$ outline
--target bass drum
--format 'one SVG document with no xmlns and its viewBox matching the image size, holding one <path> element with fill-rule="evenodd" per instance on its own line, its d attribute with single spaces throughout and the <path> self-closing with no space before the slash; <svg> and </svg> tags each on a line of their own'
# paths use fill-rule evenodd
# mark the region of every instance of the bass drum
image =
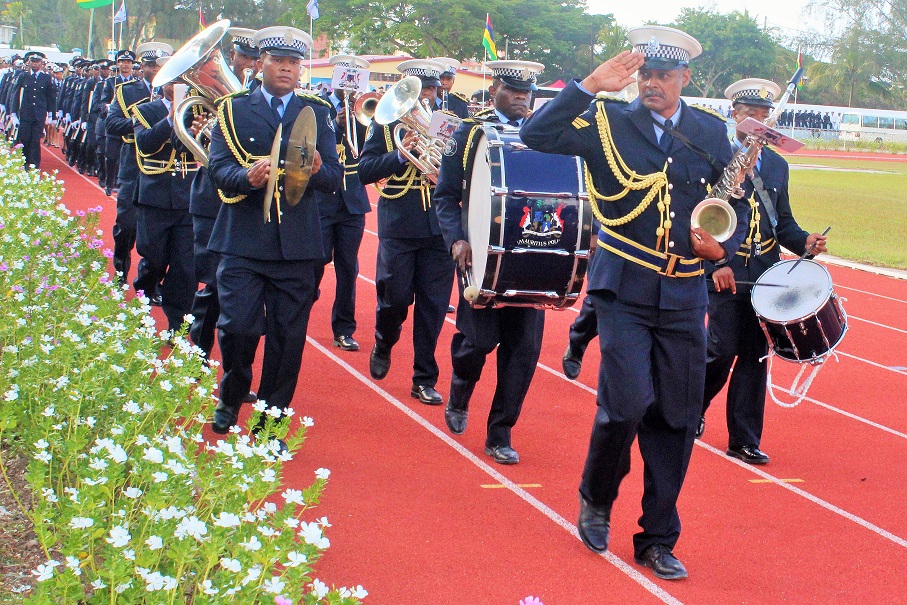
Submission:
<svg viewBox="0 0 907 605">
<path fill-rule="evenodd" d="M 826 268 L 817 262 L 804 259 L 791 273 L 787 273 L 798 260 L 794 259 L 777 263 L 764 272 L 758 279 L 751 292 L 752 304 L 768 340 L 776 355 L 790 362 L 821 364 L 842 340 L 847 330 L 847 317 L 840 300 L 834 291 L 832 280 Z M 781 285 L 786 287 L 760 286 L 760 283 Z"/>
<path fill-rule="evenodd" d="M 463 222 L 472 251 L 472 266 L 468 281 L 473 286 L 470 304 L 476 308 L 510 306 L 533 307 L 543 309 L 562 309 L 573 305 L 579 297 L 587 267 L 592 231 L 592 215 L 584 185 L 582 161 L 577 157 L 541 153 L 530 149 L 520 141 L 518 129 L 498 124 L 486 124 L 474 131 L 474 136 L 467 143 L 465 174 L 467 178 L 463 209 Z"/>
</svg>

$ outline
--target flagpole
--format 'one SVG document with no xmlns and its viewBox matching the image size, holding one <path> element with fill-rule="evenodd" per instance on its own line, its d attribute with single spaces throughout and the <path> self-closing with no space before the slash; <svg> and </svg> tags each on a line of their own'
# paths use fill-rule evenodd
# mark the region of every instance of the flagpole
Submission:
<svg viewBox="0 0 907 605">
<path fill-rule="evenodd" d="M 111 44 L 116 44 L 117 40 L 116 35 L 116 25 L 114 21 L 116 13 L 116 9 L 115 0 L 111 0 L 111 20 L 112 18 L 111 27 Z"/>
<path fill-rule="evenodd" d="M 311 13 L 309 13 L 310 19 L 310 37 L 312 40 L 312 44 L 309 50 L 310 54 L 309 60 L 308 81 L 308 87 L 311 92 L 312 88 L 312 74 L 313 56 L 314 48 L 313 23 L 314 19 Z"/>
<path fill-rule="evenodd" d="M 87 50 L 87 55 L 91 58 L 92 50 L 93 23 L 94 17 L 94 13 L 95 9 L 93 7 L 90 12 L 90 21 L 88 37 Z"/>
<path fill-rule="evenodd" d="M 487 69 L 485 65 L 487 61 L 487 54 L 488 52 L 486 44 L 484 42 L 484 32 L 483 34 L 483 61 L 482 65 L 483 79 L 483 95 L 482 93 L 483 107 L 487 102 L 487 98 L 486 73 Z M 490 18 L 490 13 L 486 13 L 486 18 L 485 31 L 487 31 L 488 25 Z"/>
</svg>

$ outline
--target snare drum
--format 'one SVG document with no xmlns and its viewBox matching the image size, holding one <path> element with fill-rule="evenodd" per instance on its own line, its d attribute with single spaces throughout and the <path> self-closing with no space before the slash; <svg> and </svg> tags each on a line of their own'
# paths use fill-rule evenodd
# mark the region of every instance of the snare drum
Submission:
<svg viewBox="0 0 907 605">
<path fill-rule="evenodd" d="M 841 341 L 847 330 L 847 317 L 839 298 L 835 293 L 830 275 L 824 265 L 805 259 L 788 275 L 788 271 L 798 259 L 778 262 L 761 275 L 752 289 L 751 301 L 769 343 L 779 357 L 792 362 L 821 364 Z M 760 287 L 760 283 L 784 285 L 788 287 Z"/>
<path fill-rule="evenodd" d="M 584 185 L 582 161 L 577 157 L 541 153 L 530 149 L 521 142 L 518 129 L 496 124 L 487 124 L 476 131 L 466 152 L 466 189 L 464 193 L 464 226 L 472 251 L 471 284 L 479 290 L 478 298 L 470 303 L 475 307 L 519 306 L 541 308 L 565 308 L 575 304 L 582 287 L 588 260 L 592 229 L 592 215 Z"/>
</svg>

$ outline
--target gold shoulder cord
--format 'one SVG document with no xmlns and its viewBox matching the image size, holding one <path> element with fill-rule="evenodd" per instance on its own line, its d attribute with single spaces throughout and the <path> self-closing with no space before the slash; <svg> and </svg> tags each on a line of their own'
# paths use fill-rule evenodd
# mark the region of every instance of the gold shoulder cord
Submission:
<svg viewBox="0 0 907 605">
<path fill-rule="evenodd" d="M 227 145 L 233 155 L 239 164 L 245 168 L 250 168 L 257 160 L 268 156 L 254 156 L 241 147 L 233 122 L 232 101 L 232 97 L 228 96 L 218 106 L 218 121 L 221 126 L 222 132 Z M 222 202 L 229 204 L 238 203 L 247 197 L 244 193 L 233 197 L 226 196 L 222 190 L 218 189 L 218 194 Z"/>
<path fill-rule="evenodd" d="M 388 200 L 398 199 L 404 196 L 412 187 L 418 172 L 413 164 L 408 164 L 405 173 L 400 177 L 391 176 L 387 179 L 388 183 L 392 179 L 396 181 L 406 181 L 399 193 L 393 195 L 386 193 L 386 188 L 382 188 L 376 182 L 375 187 L 381 196 Z M 391 138 L 390 130 L 387 125 L 383 126 L 387 151 L 389 153 L 394 150 L 393 144 Z"/>
<path fill-rule="evenodd" d="M 166 162 L 162 162 L 160 168 L 152 168 L 145 165 L 144 159 L 151 158 L 155 155 L 161 152 L 168 143 L 164 143 L 155 151 L 149 154 L 144 153 L 140 150 L 136 140 L 135 148 L 137 164 L 143 174 L 151 176 L 159 175 L 174 170 L 176 150 L 172 147 L 170 156 Z M 147 130 L 153 127 L 145 118 L 138 109 L 136 105 L 131 106 L 131 113 Z"/>
<path fill-rule="evenodd" d="M 471 149 L 472 141 L 477 131 L 481 129 L 481 125 L 476 124 L 470 131 L 468 135 L 463 155 L 463 167 L 465 171 L 467 165 L 468 155 L 468 151 Z"/>
<path fill-rule="evenodd" d="M 662 225 L 658 230 L 658 235 L 663 236 L 665 228 L 670 228 L 670 220 L 665 220 L 670 202 L 670 195 L 667 191 L 666 165 L 663 171 L 645 175 L 641 175 L 630 169 L 621 157 L 611 136 L 609 123 L 603 103 L 597 103 L 596 121 L 605 158 L 614 176 L 624 188 L 621 192 L 611 196 L 604 196 L 596 190 L 588 164 L 585 165 L 585 182 L 592 201 L 591 208 L 596 219 L 603 225 L 612 227 L 626 224 L 639 216 L 648 207 L 655 196 L 659 196 L 658 207 L 663 216 Z M 649 191 L 636 208 L 623 217 L 612 219 L 605 217 L 599 208 L 598 201 L 616 201 L 626 196 L 629 191 L 637 191 L 649 188 Z"/>
</svg>

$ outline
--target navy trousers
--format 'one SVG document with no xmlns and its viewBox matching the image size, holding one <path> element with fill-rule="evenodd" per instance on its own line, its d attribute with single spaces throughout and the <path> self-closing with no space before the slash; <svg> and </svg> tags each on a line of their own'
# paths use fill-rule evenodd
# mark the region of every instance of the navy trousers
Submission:
<svg viewBox="0 0 907 605">
<path fill-rule="evenodd" d="M 216 275 L 220 257 L 218 253 L 209 251 L 207 247 L 216 218 L 193 215 L 192 220 L 194 240 L 194 257 L 196 280 L 204 286 L 195 292 L 191 312 L 194 318 L 189 331 L 190 338 L 203 352 L 207 359 L 213 347 L 220 310 L 218 295 Z"/>
<path fill-rule="evenodd" d="M 356 285 L 358 274 L 358 254 L 365 227 L 365 214 L 350 214 L 343 205 L 334 216 L 321 216 L 321 231 L 325 257 L 324 264 L 318 270 L 318 281 L 319 287 L 325 270 L 325 265 L 333 261 L 336 283 L 335 295 L 331 317 L 331 328 L 334 336 L 351 336 L 356 332 L 355 307 Z"/>
</svg>

